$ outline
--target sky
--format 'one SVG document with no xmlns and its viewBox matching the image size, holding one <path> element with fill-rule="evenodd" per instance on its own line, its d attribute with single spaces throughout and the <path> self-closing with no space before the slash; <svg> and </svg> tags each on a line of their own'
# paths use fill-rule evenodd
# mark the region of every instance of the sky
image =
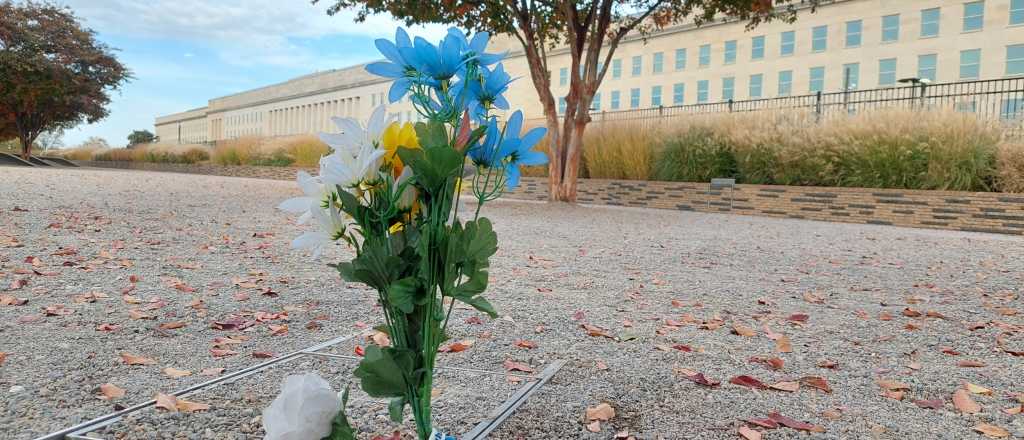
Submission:
<svg viewBox="0 0 1024 440">
<path fill-rule="evenodd" d="M 352 11 L 343 11 L 333 16 L 325 14 L 330 0 L 315 5 L 303 0 L 64 0 L 86 26 L 94 30 L 99 40 L 116 49 L 116 57 L 132 71 L 133 79 L 119 91 L 113 93 L 109 117 L 94 124 L 83 124 L 66 132 L 63 141 L 67 147 L 75 146 L 92 136 L 103 137 L 112 146 L 125 145 L 130 131 L 137 129 L 153 130 L 154 117 L 204 106 L 209 99 L 279 82 L 308 73 L 344 67 L 381 58 L 372 44 L 375 38 L 392 37 L 398 22 L 387 16 L 372 16 L 363 23 L 354 23 Z M 444 35 L 441 26 L 411 28 L 409 33 L 435 40 Z"/>
</svg>

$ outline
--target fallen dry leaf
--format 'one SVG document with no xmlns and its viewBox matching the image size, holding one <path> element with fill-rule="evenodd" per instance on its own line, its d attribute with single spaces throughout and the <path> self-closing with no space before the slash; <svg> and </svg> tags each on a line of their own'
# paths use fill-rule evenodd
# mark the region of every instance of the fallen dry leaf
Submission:
<svg viewBox="0 0 1024 440">
<path fill-rule="evenodd" d="M 790 392 L 794 392 L 799 391 L 800 383 L 795 381 L 783 381 L 770 385 L 769 388 L 782 391 Z"/>
<path fill-rule="evenodd" d="M 740 336 L 749 337 L 756 336 L 756 332 L 755 330 L 737 323 L 733 323 L 733 333 Z"/>
<path fill-rule="evenodd" d="M 957 389 L 954 393 L 952 398 L 954 406 L 958 411 L 969 414 L 974 414 L 982 411 L 982 407 L 972 399 L 967 390 L 963 389 Z"/>
<path fill-rule="evenodd" d="M 721 384 L 720 382 L 715 380 L 709 379 L 702 373 L 679 369 L 680 370 L 675 370 L 682 374 L 686 378 L 700 385 L 711 387 L 715 387 Z"/>
<path fill-rule="evenodd" d="M 800 379 L 800 383 L 810 387 L 818 389 L 827 393 L 831 393 L 832 391 L 826 379 L 822 377 L 814 376 L 805 376 Z"/>
<path fill-rule="evenodd" d="M 120 356 L 123 362 L 127 365 L 149 365 L 156 364 L 156 361 L 152 359 L 134 355 L 129 353 L 121 353 Z"/>
<path fill-rule="evenodd" d="M 992 390 L 969 382 L 964 382 L 964 388 L 968 391 L 973 394 L 986 395 L 991 395 L 993 394 Z"/>
<path fill-rule="evenodd" d="M 821 433 L 826 431 L 825 428 L 808 423 L 798 421 L 775 412 L 768 414 L 768 418 L 779 424 L 790 428 L 804 431 Z"/>
<path fill-rule="evenodd" d="M 464 340 L 462 341 L 457 341 L 442 347 L 438 349 L 439 352 L 444 353 L 456 353 L 464 351 L 469 348 L 474 344 L 474 340 Z"/>
<path fill-rule="evenodd" d="M 532 349 L 537 348 L 538 345 L 534 342 L 529 340 L 517 339 L 514 343 L 515 346 L 522 348 L 528 349 Z"/>
<path fill-rule="evenodd" d="M 776 350 L 781 353 L 790 353 L 793 351 L 791 343 L 788 336 L 782 335 L 776 341 Z"/>
<path fill-rule="evenodd" d="M 157 393 L 155 397 L 155 408 L 159 409 L 163 409 L 172 412 L 177 412 L 177 400 L 175 396 L 170 395 L 161 393 Z"/>
<path fill-rule="evenodd" d="M 750 376 L 744 375 L 740 375 L 730 379 L 728 382 L 737 385 L 744 386 L 757 389 L 766 389 L 769 387 L 759 380 Z"/>
<path fill-rule="evenodd" d="M 182 321 L 174 321 L 172 322 L 168 322 L 160 324 L 160 328 L 165 330 L 176 329 L 181 328 L 187 326 L 187 323 Z"/>
<path fill-rule="evenodd" d="M 125 394 L 125 390 L 113 384 L 109 383 L 105 383 L 99 387 L 99 389 L 102 395 L 101 399 L 107 400 L 111 400 L 123 397 Z"/>
<path fill-rule="evenodd" d="M 1010 432 L 1005 429 L 1001 427 L 985 423 L 982 423 L 972 428 L 976 431 L 990 438 L 1007 438 L 1010 436 Z"/>
<path fill-rule="evenodd" d="M 536 371 L 528 365 L 510 360 L 506 360 L 503 364 L 504 368 L 508 371 L 518 371 L 526 373 L 533 373 Z"/>
<path fill-rule="evenodd" d="M 962 360 L 957 363 L 958 367 L 973 368 L 980 367 L 984 367 L 987 365 L 983 362 L 970 360 Z"/>
<path fill-rule="evenodd" d="M 200 371 L 199 375 L 208 376 L 218 376 L 224 372 L 226 368 L 220 367 L 214 368 L 206 368 Z"/>
<path fill-rule="evenodd" d="M 945 402 L 941 399 L 935 399 L 925 400 L 919 399 L 912 402 L 920 408 L 933 409 L 942 409 Z"/>
<path fill-rule="evenodd" d="M 748 427 L 744 425 L 738 428 L 738 434 L 746 440 L 762 440 L 762 435 L 760 432 Z"/>
<path fill-rule="evenodd" d="M 876 383 L 881 387 L 886 390 L 893 391 L 905 391 L 910 389 L 909 385 L 901 382 L 890 380 L 877 380 Z"/>
<path fill-rule="evenodd" d="M 592 421 L 596 420 L 603 421 L 607 421 L 615 416 L 615 411 L 613 407 L 607 403 L 602 403 L 594 407 L 588 407 L 586 410 L 586 421 Z"/>
<path fill-rule="evenodd" d="M 192 372 L 187 370 L 182 370 L 176 369 L 172 367 L 168 367 L 163 370 L 164 374 L 172 378 L 178 378 L 188 376 L 192 374 Z"/>
</svg>

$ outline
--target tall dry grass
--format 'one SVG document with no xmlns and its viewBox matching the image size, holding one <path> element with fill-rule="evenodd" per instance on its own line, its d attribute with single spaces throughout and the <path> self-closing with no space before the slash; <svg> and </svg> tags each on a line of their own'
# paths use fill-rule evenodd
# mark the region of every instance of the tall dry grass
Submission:
<svg viewBox="0 0 1024 440">
<path fill-rule="evenodd" d="M 315 136 L 309 135 L 281 138 L 244 137 L 218 142 L 213 151 L 212 162 L 222 165 L 241 165 L 292 166 L 315 167 L 319 162 L 320 157 L 329 153 L 329 147 Z"/>
<path fill-rule="evenodd" d="M 717 177 L 732 177 L 743 183 L 794 185 L 985 191 L 1021 191 L 1023 186 L 1024 146 L 1005 143 L 1001 147 L 1002 130 L 997 123 L 982 121 L 971 115 L 945 111 L 923 112 L 894 110 L 873 112 L 828 120 L 816 124 L 811 113 L 687 115 L 646 126 L 627 123 L 610 123 L 589 126 L 585 139 L 582 176 L 605 178 L 686 181 L 705 181 Z"/>
</svg>

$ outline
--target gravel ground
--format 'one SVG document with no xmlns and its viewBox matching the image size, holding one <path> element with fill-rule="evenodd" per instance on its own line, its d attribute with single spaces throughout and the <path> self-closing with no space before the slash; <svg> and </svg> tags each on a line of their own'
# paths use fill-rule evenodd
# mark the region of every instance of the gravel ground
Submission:
<svg viewBox="0 0 1024 440">
<path fill-rule="evenodd" d="M 556 359 L 568 364 L 491 436 L 505 439 L 738 438 L 738 429 L 773 412 L 819 427 L 811 438 L 983 438 L 974 428 L 984 423 L 1004 429 L 1009 437 L 1024 438 L 1024 415 L 1010 414 L 1024 391 L 1024 359 L 1007 351 L 1024 351 L 1024 309 L 1021 298 L 1024 239 L 1009 236 L 653 210 L 563 206 L 505 201 L 484 207 L 502 239 L 488 296 L 505 316 L 495 320 L 458 308 L 452 338 L 474 342 L 465 352 L 441 354 L 444 365 L 503 371 L 503 361 L 512 360 L 540 369 Z M 350 355 L 376 321 L 372 292 L 340 281 L 330 270 L 287 247 L 300 228 L 272 207 L 298 190 L 290 182 L 132 171 L 0 168 L 0 295 L 25 305 L 0 305 L 0 438 L 29 439 L 212 378 L 199 372 L 221 367 L 228 373 L 344 334 L 355 337 L 326 351 Z M 186 398 L 212 408 L 191 414 L 146 410 L 96 434 L 105 438 L 260 439 L 259 416 L 286 374 L 317 369 L 339 388 L 348 381 L 349 361 L 304 358 Z M 509 395 L 505 377 L 448 372 L 439 375 L 438 425 L 466 431 Z M 367 439 L 397 429 L 386 422 L 384 405 L 355 393 L 351 408 Z M 729 383 L 744 374 L 769 385 L 813 376 L 827 380 L 829 394 L 803 383 L 796 392 L 752 388 Z M 952 396 L 967 383 L 988 388 L 991 394 L 970 394 L 981 410 L 970 415 L 955 407 Z M 615 416 L 589 431 L 585 411 L 605 402 L 615 409 Z M 765 439 L 806 438 L 808 434 L 788 426 L 763 431 Z M 122 388 L 126 395 L 110 401 L 98 398 L 106 382 Z M 904 396 L 884 395 L 880 381 L 901 382 Z M 327 252 L 323 263 L 345 259 L 351 254 L 340 246 Z M 122 353 L 151 359 L 152 365 L 126 365 Z M 695 372 L 722 383 L 711 388 L 689 379 Z M 171 379 L 163 369 L 189 370 L 193 375 Z M 781 358 L 777 371 L 756 359 Z M 518 339 L 536 343 L 533 349 L 517 346 Z M 914 401 L 936 400 L 928 410 Z M 210 351 L 218 344 L 235 354 Z M 256 323 L 240 332 L 231 325 Z M 787 338 L 792 350 L 779 351 Z"/>
</svg>

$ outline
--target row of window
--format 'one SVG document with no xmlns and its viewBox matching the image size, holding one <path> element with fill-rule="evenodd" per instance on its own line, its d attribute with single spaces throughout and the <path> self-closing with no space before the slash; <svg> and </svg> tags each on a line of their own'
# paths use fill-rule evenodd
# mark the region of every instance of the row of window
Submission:
<svg viewBox="0 0 1024 440">
<path fill-rule="evenodd" d="M 969 32 L 983 30 L 985 1 L 974 1 L 963 4 L 962 32 Z M 924 38 L 939 36 L 940 29 L 941 7 L 920 10 L 920 24 L 919 37 Z M 898 42 L 900 36 L 900 14 L 881 16 L 881 42 L 886 43 Z M 863 20 L 852 20 L 845 23 L 845 47 L 850 48 L 862 46 Z M 828 24 L 811 28 L 811 52 L 822 52 L 828 49 Z M 780 34 L 779 56 L 790 56 L 796 51 L 796 31 L 785 31 Z M 1009 25 L 1024 25 L 1024 0 L 1011 0 L 1009 15 Z M 766 36 L 751 37 L 750 60 L 759 60 L 765 58 Z M 736 63 L 738 48 L 737 40 L 730 40 L 723 43 L 723 64 L 727 65 Z M 712 61 L 712 44 L 699 45 L 697 60 L 699 67 L 709 67 Z M 655 74 L 663 73 L 665 67 L 665 52 L 656 52 L 651 55 L 651 72 Z M 687 66 L 687 48 L 675 49 L 674 68 L 677 71 L 685 70 Z M 643 72 L 643 57 L 638 55 L 631 58 L 630 74 L 634 77 L 641 76 Z M 623 73 L 622 59 L 613 59 L 610 69 L 611 79 L 620 79 Z M 564 87 L 568 82 L 568 68 L 562 67 L 559 71 L 559 84 Z M 604 65 L 599 65 L 598 70 L 602 69 Z"/>
<path fill-rule="evenodd" d="M 959 80 L 972 80 L 981 78 L 981 48 L 960 51 Z M 1008 46 L 1006 54 L 1006 76 L 1024 75 L 1024 44 Z M 878 83 L 879 87 L 894 86 L 897 82 L 897 58 L 887 58 L 878 60 Z M 917 57 L 917 77 L 935 81 L 938 67 L 936 54 L 924 54 Z M 826 69 L 823 65 L 808 68 L 808 93 L 815 93 L 825 90 Z M 848 63 L 843 65 L 841 71 L 844 87 L 848 90 L 858 89 L 860 80 L 860 63 Z M 793 70 L 778 71 L 776 96 L 790 96 L 793 92 Z M 765 76 L 759 73 L 748 76 L 748 98 L 755 99 L 764 97 Z M 721 81 L 721 100 L 726 101 L 735 98 L 736 77 L 723 77 Z M 710 80 L 697 80 L 696 103 L 709 103 Z M 649 104 L 652 108 L 667 104 L 663 100 L 663 88 L 660 84 L 650 87 Z M 685 103 L 685 83 L 677 83 L 672 86 L 671 105 L 681 105 Z M 641 88 L 631 88 L 629 92 L 628 108 L 639 108 L 641 104 Z M 610 110 L 623 109 L 620 91 L 610 91 Z M 595 93 L 591 109 L 598 111 L 602 110 L 602 93 Z M 559 102 L 559 112 L 565 112 L 565 101 L 563 97 Z"/>
</svg>

